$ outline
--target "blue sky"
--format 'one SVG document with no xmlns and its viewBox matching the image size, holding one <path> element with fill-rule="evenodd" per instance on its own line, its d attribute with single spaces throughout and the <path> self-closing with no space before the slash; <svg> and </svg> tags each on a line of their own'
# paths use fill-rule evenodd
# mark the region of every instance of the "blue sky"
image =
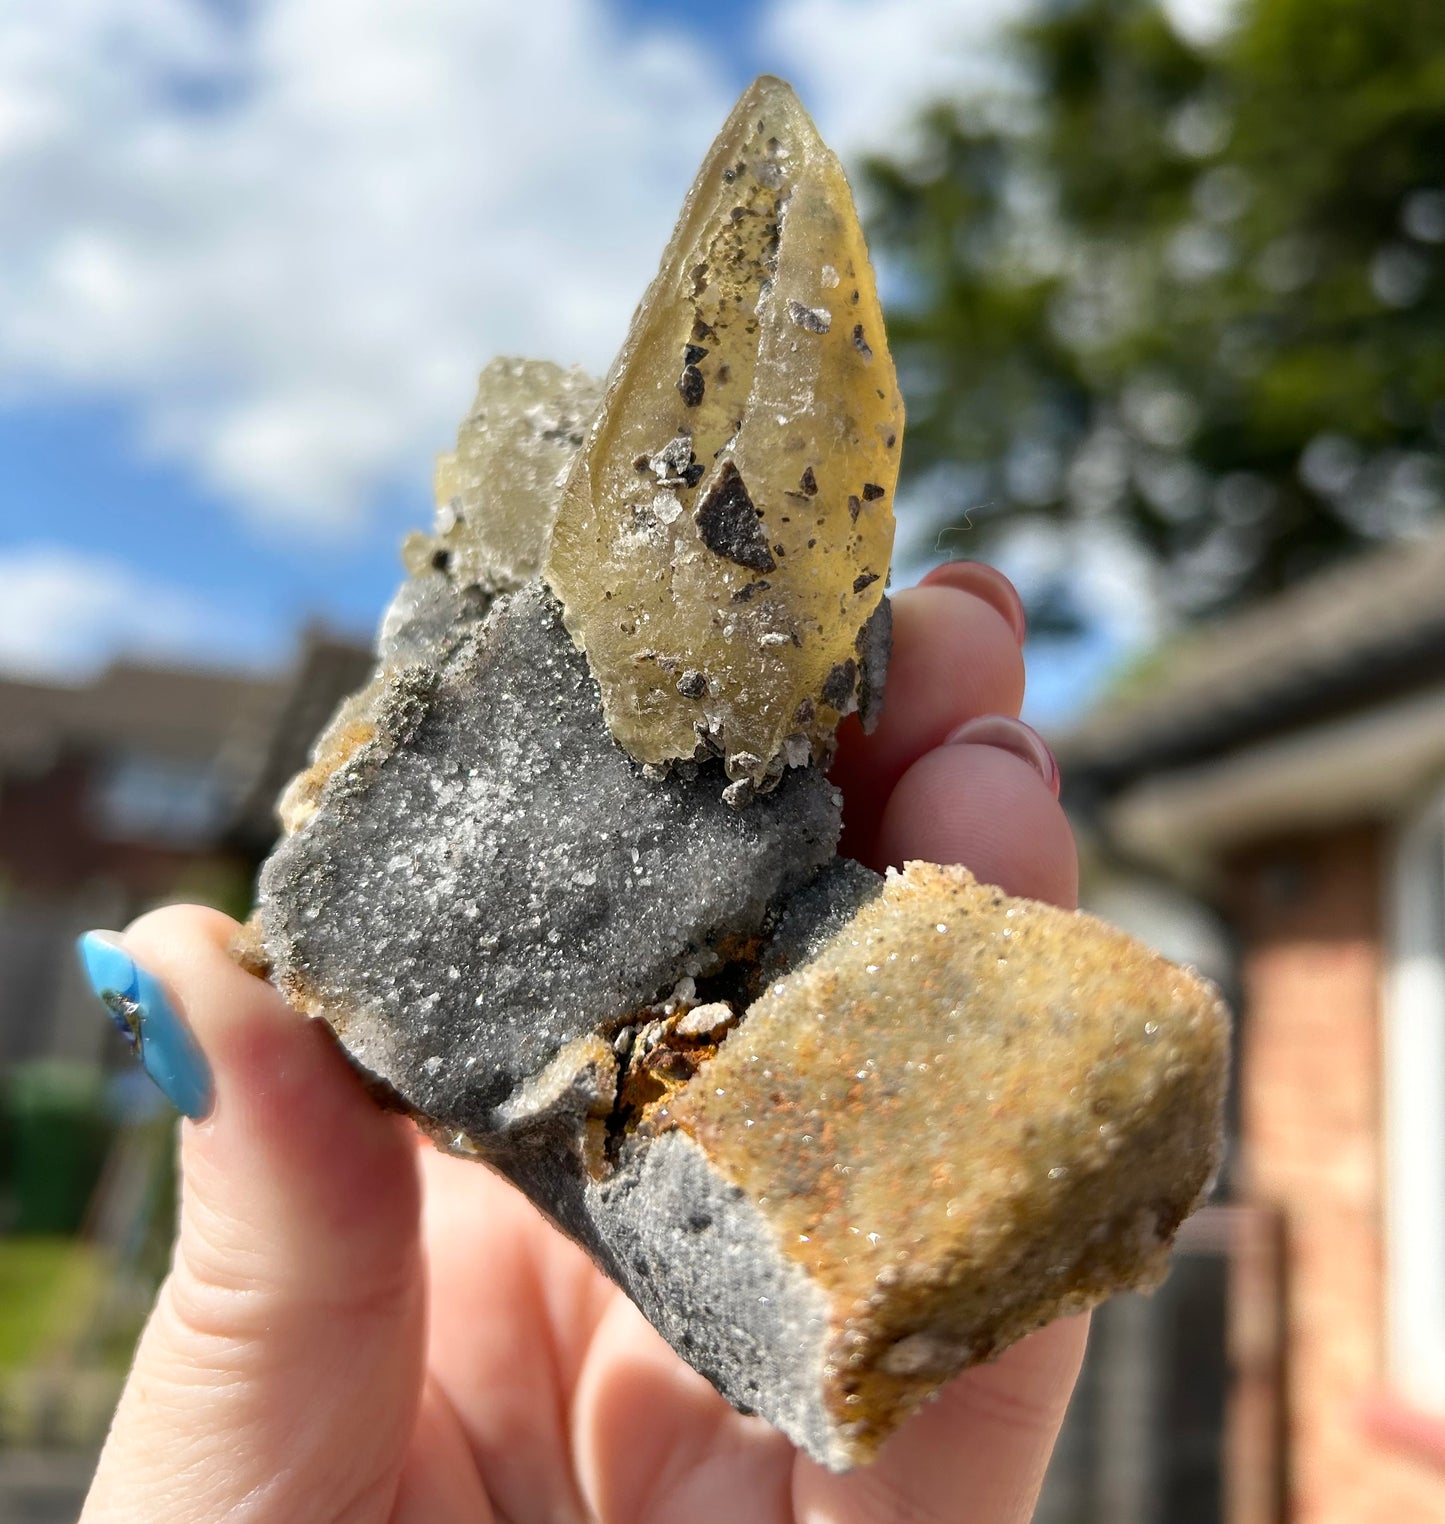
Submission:
<svg viewBox="0 0 1445 1524">
<path fill-rule="evenodd" d="M 522 352 L 603 369 L 653 266 L 695 164 L 740 87 L 764 68 L 790 76 L 844 160 L 898 138 L 924 98 L 983 87 L 996 32 L 1027 0 L 759 0 L 665 5 L 644 0 L 319 0 L 7 0 L 0 12 L 0 427 L 0 669 L 52 680 L 79 680 L 121 651 L 198 664 L 284 662 L 306 621 L 368 633 L 397 576 L 400 533 L 428 520 L 431 459 L 449 444 L 478 369 L 495 353 Z M 1037 652 L 1035 713 L 1058 713 L 1138 631 L 1126 620 L 1080 650 Z"/>
</svg>

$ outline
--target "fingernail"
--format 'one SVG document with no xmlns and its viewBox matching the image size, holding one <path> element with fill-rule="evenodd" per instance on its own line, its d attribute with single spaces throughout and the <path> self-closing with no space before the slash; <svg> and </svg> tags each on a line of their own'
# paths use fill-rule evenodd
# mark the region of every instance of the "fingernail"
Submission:
<svg viewBox="0 0 1445 1524">
<path fill-rule="evenodd" d="M 82 966 L 89 982 L 147 1073 L 169 1100 L 184 1115 L 198 1121 L 212 1110 L 214 1091 L 210 1067 L 187 1023 L 176 1011 L 159 982 L 133 961 L 117 933 L 91 930 L 78 939 L 77 946 Z"/>
<path fill-rule="evenodd" d="M 1055 798 L 1059 796 L 1061 779 L 1058 764 L 1050 748 L 1037 731 L 1024 722 L 1005 715 L 985 715 L 966 722 L 948 735 L 944 744 L 973 744 L 989 746 L 1012 753 L 1028 763 L 1038 771 Z"/>
<path fill-rule="evenodd" d="M 1027 633 L 1027 618 L 1022 599 L 1009 578 L 995 568 L 983 562 L 959 560 L 933 568 L 921 580 L 920 585 L 953 587 L 981 598 L 995 608 L 1010 626 L 1019 644 L 1023 646 Z"/>
</svg>

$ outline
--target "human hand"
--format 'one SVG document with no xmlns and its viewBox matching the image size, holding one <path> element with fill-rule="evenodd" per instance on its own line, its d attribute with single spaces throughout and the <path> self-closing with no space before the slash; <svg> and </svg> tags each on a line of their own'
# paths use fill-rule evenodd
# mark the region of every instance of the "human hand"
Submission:
<svg viewBox="0 0 1445 1524">
<path fill-rule="evenodd" d="M 242 971 L 226 954 L 235 924 L 211 911 L 182 907 L 149 914 L 126 932 L 125 951 L 164 987 L 193 1030 L 214 1074 L 215 1109 L 181 1128 L 182 1205 L 174 1263 L 140 1343 L 81 1524 L 206 1524 L 223 1520 L 291 1524 L 525 1524 L 591 1520 L 620 1524 L 803 1521 L 820 1524 L 967 1519 L 973 1524 L 1020 1524 L 1029 1517 L 1083 1349 L 1085 1319 L 1062 1320 L 958 1378 L 887 1443 L 873 1466 L 839 1477 L 822 1469 L 759 1419 L 741 1416 L 671 1351 L 625 1297 L 519 1193 L 484 1167 L 440 1156 L 406 1122 L 377 1110 L 321 1025 L 297 1018 L 272 988 Z M 961 863 L 1013 893 L 1073 904 L 1075 856 L 1047 750 L 1013 721 L 1022 699 L 1021 612 L 1009 585 L 984 567 L 959 562 L 895 597 L 895 644 L 883 721 L 869 739 L 846 726 L 834 775 L 848 800 L 845 851 L 877 867 L 914 858 Z"/>
</svg>

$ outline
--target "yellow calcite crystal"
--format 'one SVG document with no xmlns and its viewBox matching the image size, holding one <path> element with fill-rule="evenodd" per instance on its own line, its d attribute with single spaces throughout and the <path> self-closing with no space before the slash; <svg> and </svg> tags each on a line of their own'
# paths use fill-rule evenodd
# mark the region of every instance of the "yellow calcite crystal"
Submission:
<svg viewBox="0 0 1445 1524">
<path fill-rule="evenodd" d="M 600 413 L 566 483 L 544 574 L 564 605 L 566 625 L 598 680 L 611 733 L 637 761 L 656 764 L 721 750 L 731 778 L 764 785 L 787 766 L 825 757 L 840 716 L 856 706 L 870 618 L 878 611 L 889 563 L 903 412 L 863 236 L 843 172 L 788 85 L 764 77 L 742 97 L 706 160 L 612 373 Z"/>
<path fill-rule="evenodd" d="M 476 585 L 489 592 L 509 591 L 538 574 L 546 551 L 562 484 L 601 396 L 599 383 L 579 368 L 565 369 L 549 362 L 504 358 L 494 360 L 481 372 L 476 399 L 460 427 L 456 451 L 439 457 L 434 478 L 438 518 L 436 534 L 412 534 L 402 551 L 409 571 L 418 576 L 430 565 L 443 566 L 456 586 Z"/>
</svg>

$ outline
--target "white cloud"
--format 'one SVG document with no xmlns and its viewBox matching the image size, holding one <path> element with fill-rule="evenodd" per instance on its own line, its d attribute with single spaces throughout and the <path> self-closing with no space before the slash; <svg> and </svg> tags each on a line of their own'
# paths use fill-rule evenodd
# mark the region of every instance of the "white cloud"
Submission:
<svg viewBox="0 0 1445 1524">
<path fill-rule="evenodd" d="M 1008 92 L 1013 84 L 1006 53 L 997 45 L 1004 27 L 1036 10 L 1038 0 L 820 0 L 776 0 L 763 23 L 763 34 L 830 142 L 845 159 L 908 141 L 919 112 L 936 101 Z"/>
<path fill-rule="evenodd" d="M 1240 9 L 1239 0 L 1161 0 L 1162 8 L 1177 33 L 1185 40 L 1200 48 L 1211 47 L 1223 40 L 1237 23 Z"/>
<path fill-rule="evenodd" d="M 151 443 L 195 467 L 206 482 L 261 517 L 353 523 L 377 485 L 402 473 L 422 477 L 466 406 L 475 372 L 492 353 L 521 350 L 605 365 L 652 267 L 694 163 L 729 104 L 693 46 L 670 35 L 626 36 L 592 0 L 261 0 L 234 29 L 204 0 L 5 0 L 0 26 L 0 375 L 10 399 L 99 387 L 137 403 Z"/>
<path fill-rule="evenodd" d="M 355 528 L 388 481 L 422 481 L 466 406 L 476 370 L 495 353 L 524 352 L 604 367 L 651 272 L 693 168 L 731 102 L 700 44 L 680 31 L 624 26 L 600 0 L 255 0 L 231 23 L 211 0 L 2 0 L 0 13 L 0 402 L 102 392 L 133 406 L 148 446 L 182 462 L 257 522 Z M 926 100 L 1000 81 L 989 38 L 1029 0 L 774 0 L 761 23 L 764 56 L 797 84 L 824 131 L 847 156 L 892 141 Z"/>
<path fill-rule="evenodd" d="M 0 552 L 0 669 L 12 676 L 47 682 L 81 681 L 118 654 L 169 660 L 185 659 L 177 653 L 203 651 L 206 662 L 251 663 L 278 655 L 263 643 L 269 638 L 250 621 L 229 616 L 212 601 L 151 580 L 122 563 L 56 546 L 35 545 Z"/>
</svg>

